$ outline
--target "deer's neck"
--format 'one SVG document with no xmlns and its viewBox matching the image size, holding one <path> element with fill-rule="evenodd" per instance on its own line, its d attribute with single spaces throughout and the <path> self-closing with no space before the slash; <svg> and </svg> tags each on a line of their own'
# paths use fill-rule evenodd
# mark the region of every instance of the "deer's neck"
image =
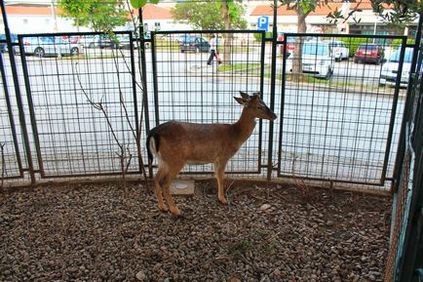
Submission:
<svg viewBox="0 0 423 282">
<path fill-rule="evenodd" d="M 236 123 L 233 124 L 233 127 L 240 142 L 243 143 L 249 138 L 252 133 L 254 129 L 256 124 L 255 117 L 245 108 L 244 108 L 241 115 L 239 119 Z"/>
</svg>

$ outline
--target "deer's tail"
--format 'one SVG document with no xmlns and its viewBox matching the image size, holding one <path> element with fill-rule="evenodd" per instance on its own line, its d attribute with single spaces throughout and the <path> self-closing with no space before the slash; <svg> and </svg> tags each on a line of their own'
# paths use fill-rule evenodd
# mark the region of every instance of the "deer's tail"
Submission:
<svg viewBox="0 0 423 282">
<path fill-rule="evenodd" d="M 157 154 L 159 150 L 160 136 L 156 130 L 155 129 L 157 128 L 155 128 L 151 130 L 147 137 L 146 141 L 146 145 L 148 157 L 148 163 L 150 167 L 152 163 L 155 155 Z"/>
</svg>

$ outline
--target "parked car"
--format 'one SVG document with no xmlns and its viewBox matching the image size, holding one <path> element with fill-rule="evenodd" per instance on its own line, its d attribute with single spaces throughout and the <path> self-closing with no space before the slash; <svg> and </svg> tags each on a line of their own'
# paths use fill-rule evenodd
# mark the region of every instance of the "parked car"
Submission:
<svg viewBox="0 0 423 282">
<path fill-rule="evenodd" d="M 335 61 L 349 60 L 349 49 L 344 42 L 340 41 L 329 41 L 329 45 L 332 49 L 332 51 Z"/>
<path fill-rule="evenodd" d="M 354 60 L 355 64 L 360 62 L 365 63 L 371 63 L 380 64 L 384 59 L 384 51 L 382 47 L 378 45 L 369 43 L 367 44 L 363 44 L 359 46 L 355 53 Z"/>
<path fill-rule="evenodd" d="M 177 36 L 176 35 L 175 40 L 178 41 L 180 43 L 182 43 L 189 40 L 187 39 L 193 36 L 189 35 L 190 34 L 182 34 Z"/>
<path fill-rule="evenodd" d="M 327 79 L 333 74 L 334 68 L 334 60 L 332 52 L 328 42 L 322 41 L 308 41 L 303 44 L 302 55 L 302 65 L 301 63 L 303 73 L 310 73 L 317 77 Z M 286 59 L 286 69 L 292 73 L 293 63 L 295 59 L 293 53 Z"/>
<path fill-rule="evenodd" d="M 62 37 L 64 40 L 73 44 L 79 44 L 80 42 L 81 37 L 76 35 L 74 36 L 64 36 Z"/>
<path fill-rule="evenodd" d="M 130 49 L 131 44 L 130 40 L 130 36 L 127 34 L 116 35 L 115 49 L 117 47 L 123 49 Z M 133 47 L 136 48 L 137 46 L 136 42 L 135 44 L 134 42 Z"/>
<path fill-rule="evenodd" d="M 99 35 L 89 36 L 85 38 L 85 47 L 90 48 L 114 48 L 118 45 L 108 36 L 103 34 L 101 35 Z"/>
<path fill-rule="evenodd" d="M 23 43 L 25 54 L 29 54 L 41 57 L 49 55 L 53 56 L 62 55 L 78 55 L 82 52 L 83 46 L 80 44 L 71 43 L 68 41 L 60 37 L 50 36 L 43 36 L 39 37 L 23 37 Z"/>
<path fill-rule="evenodd" d="M 96 39 L 96 35 L 85 35 L 87 36 L 83 36 L 81 39 L 82 42 L 81 42 L 84 46 L 86 48 L 94 48 L 96 44 L 97 40 Z"/>
<path fill-rule="evenodd" d="M 184 37 L 184 40 L 180 42 L 180 48 L 181 52 L 187 52 L 189 51 L 198 53 L 199 52 L 209 52 L 211 46 L 210 45 L 208 41 L 201 37 L 193 36 L 189 36 L 191 37 Z"/>
<path fill-rule="evenodd" d="M 102 35 L 86 36 L 84 42 L 85 40 L 85 47 L 90 48 L 111 48 L 115 49 L 118 48 L 129 49 L 130 47 L 130 39 L 128 34 L 116 34 L 116 37 L 114 38 L 107 35 L 101 34 Z M 134 44 L 134 48 L 136 48 L 138 44 Z"/>
<path fill-rule="evenodd" d="M 4 53 L 5 51 L 6 53 L 8 49 L 7 48 L 6 39 L 6 35 L 4 34 L 0 34 L 0 52 Z M 15 34 L 12 33 L 10 34 L 12 43 L 18 44 L 18 36 Z"/>
<path fill-rule="evenodd" d="M 399 64 L 400 58 L 400 48 L 393 52 L 382 68 L 381 74 L 380 76 L 379 85 L 383 86 L 384 85 L 395 85 L 398 73 Z M 402 71 L 400 78 L 400 87 L 407 87 L 409 82 L 409 78 L 413 53 L 413 48 L 406 48 L 405 50 Z"/>
<path fill-rule="evenodd" d="M 287 38 L 287 42 L 285 42 L 286 46 L 286 49 L 287 53 L 291 53 L 294 51 L 296 43 L 296 39 L 292 36 Z M 278 36 L 277 40 L 280 41 L 284 41 L 284 35 L 282 34 Z M 283 54 L 283 45 L 282 43 L 279 47 L 279 52 L 282 56 Z"/>
</svg>

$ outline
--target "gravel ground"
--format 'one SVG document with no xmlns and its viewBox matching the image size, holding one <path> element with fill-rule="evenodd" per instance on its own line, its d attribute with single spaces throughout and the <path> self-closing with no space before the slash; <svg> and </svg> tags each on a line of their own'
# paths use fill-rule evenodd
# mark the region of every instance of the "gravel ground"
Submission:
<svg viewBox="0 0 423 282">
<path fill-rule="evenodd" d="M 217 199 L 214 182 L 198 182 L 195 195 L 189 198 L 177 197 L 176 201 L 184 214 L 183 218 L 175 219 L 169 214 L 158 212 L 154 195 L 139 185 L 131 184 L 125 190 L 118 184 L 92 185 L 71 185 L 59 187 L 42 187 L 30 192 L 0 192 L 0 281 L 76 281 L 232 281 L 381 281 L 388 248 L 390 200 L 386 198 L 352 193 L 304 188 L 243 184 L 231 185 L 228 192 L 229 206 L 222 206 Z"/>
</svg>

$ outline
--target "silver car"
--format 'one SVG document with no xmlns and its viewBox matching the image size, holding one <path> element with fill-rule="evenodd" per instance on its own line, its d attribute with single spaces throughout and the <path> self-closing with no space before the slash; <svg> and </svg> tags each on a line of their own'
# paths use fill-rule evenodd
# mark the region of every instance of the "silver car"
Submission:
<svg viewBox="0 0 423 282">
<path fill-rule="evenodd" d="M 322 41 L 308 41 L 304 42 L 302 50 L 302 62 L 301 64 L 303 73 L 310 73 L 319 78 L 329 79 L 333 73 L 334 69 L 334 60 L 332 52 L 328 42 Z M 286 68 L 289 72 L 293 72 L 293 66 L 295 58 L 294 59 L 294 54 L 291 54 L 286 61 Z"/>
<path fill-rule="evenodd" d="M 333 41 L 329 41 L 329 45 L 332 49 L 333 56 L 336 62 L 337 61 L 338 62 L 344 60 L 348 60 L 349 58 L 349 49 L 344 42 L 335 40 Z"/>
<path fill-rule="evenodd" d="M 43 57 L 48 55 L 51 56 L 55 56 L 62 55 L 62 56 L 69 55 L 79 55 L 83 50 L 83 45 L 76 43 L 72 43 L 60 37 L 56 36 L 44 36 L 40 37 L 23 37 L 23 45 L 25 54 L 36 55 L 34 56 Z"/>
<path fill-rule="evenodd" d="M 395 51 L 394 51 L 387 61 L 383 65 L 380 77 L 379 84 L 382 86 L 387 85 L 391 85 L 391 86 L 395 85 L 398 73 L 400 54 L 400 47 Z M 413 48 L 406 48 L 405 51 L 402 69 L 402 72 L 400 76 L 400 87 L 407 87 L 408 85 L 412 59 L 413 53 Z"/>
</svg>

